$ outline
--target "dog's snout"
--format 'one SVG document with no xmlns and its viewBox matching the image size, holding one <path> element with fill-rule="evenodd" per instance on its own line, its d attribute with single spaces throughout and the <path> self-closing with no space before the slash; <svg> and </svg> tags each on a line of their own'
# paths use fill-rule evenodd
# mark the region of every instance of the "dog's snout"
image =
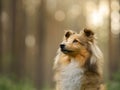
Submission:
<svg viewBox="0 0 120 90">
<path fill-rule="evenodd" d="M 66 46 L 64 44 L 60 44 L 60 48 L 64 48 Z"/>
</svg>

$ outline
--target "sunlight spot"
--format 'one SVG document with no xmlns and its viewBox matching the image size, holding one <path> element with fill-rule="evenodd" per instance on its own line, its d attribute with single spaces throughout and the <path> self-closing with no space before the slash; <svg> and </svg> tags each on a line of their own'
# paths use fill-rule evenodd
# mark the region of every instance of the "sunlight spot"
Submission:
<svg viewBox="0 0 120 90">
<path fill-rule="evenodd" d="M 99 26 L 103 24 L 103 18 L 98 11 L 96 11 L 92 12 L 89 16 L 88 14 L 87 21 L 88 25 L 91 26 L 91 25 L 95 26 Z"/>
<path fill-rule="evenodd" d="M 101 3 L 100 1 L 99 9 L 99 13 L 104 16 L 107 16 L 109 14 L 109 10 L 108 3 L 103 1 Z"/>
<path fill-rule="evenodd" d="M 58 21 L 63 21 L 65 18 L 65 13 L 61 10 L 59 10 L 55 12 L 55 19 Z"/>
<path fill-rule="evenodd" d="M 28 35 L 27 37 L 26 35 L 25 42 L 25 43 L 27 47 L 31 47 L 35 46 L 36 41 L 34 36 L 32 35 Z"/>
</svg>

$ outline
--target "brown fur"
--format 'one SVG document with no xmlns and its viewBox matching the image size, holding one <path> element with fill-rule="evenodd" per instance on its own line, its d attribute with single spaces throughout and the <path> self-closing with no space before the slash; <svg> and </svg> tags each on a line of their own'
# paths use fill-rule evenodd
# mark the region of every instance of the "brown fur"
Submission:
<svg viewBox="0 0 120 90">
<path fill-rule="evenodd" d="M 55 79 L 57 84 L 56 85 L 56 90 L 62 90 L 60 84 L 59 86 L 59 81 L 61 78 L 60 79 L 60 74 L 63 68 L 65 67 L 71 63 L 71 58 L 75 58 L 73 59 L 76 60 L 79 64 L 79 68 L 81 68 L 85 71 L 84 72 L 82 83 L 80 90 L 105 90 L 104 87 L 103 83 L 102 68 L 103 61 L 98 59 L 100 59 L 103 57 L 99 58 L 96 58 L 99 60 L 97 60 L 93 63 L 91 63 L 91 57 L 93 54 L 93 52 L 91 50 L 91 43 L 94 43 L 95 41 L 94 32 L 88 29 L 85 29 L 78 34 L 77 33 L 70 30 L 65 32 L 65 33 L 62 44 L 66 45 L 65 46 L 65 50 L 63 49 L 62 51 L 62 49 L 58 51 L 58 56 L 56 57 L 57 63 L 56 62 L 54 63 L 55 75 Z M 67 50 L 69 51 L 66 51 Z"/>
</svg>

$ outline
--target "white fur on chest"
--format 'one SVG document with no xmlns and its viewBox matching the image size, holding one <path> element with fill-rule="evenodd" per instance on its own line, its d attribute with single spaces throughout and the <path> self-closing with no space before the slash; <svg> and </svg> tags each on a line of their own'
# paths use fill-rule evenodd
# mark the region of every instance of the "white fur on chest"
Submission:
<svg viewBox="0 0 120 90">
<path fill-rule="evenodd" d="M 72 60 L 70 64 L 62 69 L 61 76 L 60 84 L 62 88 L 62 90 L 80 90 L 82 77 L 83 75 L 83 70 L 79 68 L 81 67 L 78 67 L 78 63 L 73 60 Z"/>
</svg>

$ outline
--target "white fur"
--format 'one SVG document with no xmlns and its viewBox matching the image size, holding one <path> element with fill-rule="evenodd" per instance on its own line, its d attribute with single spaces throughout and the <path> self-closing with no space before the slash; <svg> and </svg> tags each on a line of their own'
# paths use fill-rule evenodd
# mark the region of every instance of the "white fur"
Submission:
<svg viewBox="0 0 120 90">
<path fill-rule="evenodd" d="M 82 79 L 81 81 L 83 74 L 83 69 L 80 69 L 78 66 L 78 62 L 74 61 L 76 60 L 71 60 L 71 63 L 62 69 L 60 80 L 60 86 L 62 87 L 61 90 L 80 90 L 81 83 Z"/>
<path fill-rule="evenodd" d="M 59 59 L 60 57 L 60 53 L 58 53 L 58 54 L 55 58 L 54 65 L 58 64 Z M 58 50 L 58 52 L 59 52 L 59 51 Z"/>
<path fill-rule="evenodd" d="M 57 52 L 57 56 L 55 58 L 54 65 L 53 69 L 57 68 L 60 57 L 61 52 L 60 54 L 60 47 Z"/>
<path fill-rule="evenodd" d="M 96 42 L 91 43 L 90 41 L 89 43 L 91 47 L 92 54 L 91 59 L 91 64 L 96 63 L 97 60 L 101 60 L 103 57 L 103 55 L 101 51 L 97 45 Z"/>
</svg>

